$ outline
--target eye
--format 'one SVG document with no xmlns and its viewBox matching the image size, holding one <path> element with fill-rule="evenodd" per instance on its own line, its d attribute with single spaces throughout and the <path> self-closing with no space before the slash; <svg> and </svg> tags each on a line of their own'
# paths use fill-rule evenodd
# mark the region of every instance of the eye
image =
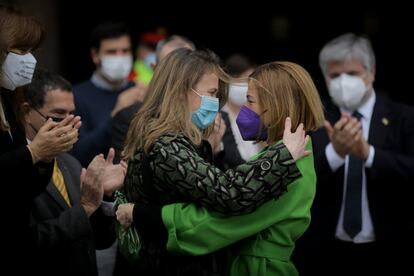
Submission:
<svg viewBox="0 0 414 276">
<path fill-rule="evenodd" d="M 347 72 L 348 75 L 355 76 L 359 76 L 360 74 L 360 72 L 356 71 L 351 71 Z"/>
<path fill-rule="evenodd" d="M 51 118 L 52 120 L 53 121 L 57 123 L 58 123 L 64 120 L 64 118 L 50 116 L 47 118 Z"/>
<path fill-rule="evenodd" d="M 332 79 L 334 79 L 340 76 L 340 74 L 338 73 L 331 73 L 330 75 L 329 73 L 329 78 Z"/>
</svg>

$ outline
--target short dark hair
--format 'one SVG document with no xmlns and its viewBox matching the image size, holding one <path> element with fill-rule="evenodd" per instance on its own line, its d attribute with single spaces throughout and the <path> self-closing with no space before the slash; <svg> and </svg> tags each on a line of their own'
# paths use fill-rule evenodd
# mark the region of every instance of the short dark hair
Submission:
<svg viewBox="0 0 414 276">
<path fill-rule="evenodd" d="M 255 64 L 251 60 L 251 59 L 246 56 L 242 54 L 234 54 L 232 55 L 226 59 L 225 64 L 225 68 L 227 73 L 233 77 L 238 77 L 249 69 L 255 68 Z"/>
<path fill-rule="evenodd" d="M 36 68 L 31 83 L 23 87 L 24 94 L 25 100 L 29 103 L 31 107 L 40 109 L 44 106 L 47 93 L 52 90 L 56 90 L 59 89 L 71 93 L 72 91 L 72 85 L 60 75 L 56 73 L 47 70 L 43 68 Z"/>
<path fill-rule="evenodd" d="M 94 48 L 98 50 L 100 49 L 101 41 L 107 39 L 118 38 L 125 35 L 131 37 L 130 31 L 129 29 L 124 23 L 120 22 L 116 22 L 108 21 L 110 22 L 105 22 L 98 25 L 92 30 L 91 35 L 91 41 L 90 43 L 92 48 Z"/>
</svg>

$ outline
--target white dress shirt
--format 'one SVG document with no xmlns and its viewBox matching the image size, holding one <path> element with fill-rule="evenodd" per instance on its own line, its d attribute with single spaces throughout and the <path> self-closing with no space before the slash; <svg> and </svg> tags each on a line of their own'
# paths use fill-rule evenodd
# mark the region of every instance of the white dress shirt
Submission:
<svg viewBox="0 0 414 276">
<path fill-rule="evenodd" d="M 344 174 L 343 194 L 341 208 L 336 230 L 335 237 L 344 241 L 351 241 L 355 243 L 366 243 L 375 241 L 375 233 L 369 209 L 367 190 L 365 169 L 363 169 L 362 184 L 362 230 L 352 239 L 345 231 L 343 227 L 344 208 L 347 184 L 347 174 L 349 158 L 349 155 L 343 158 L 335 152 L 332 143 L 329 143 L 326 148 L 325 151 L 326 156 L 331 169 L 334 173 L 341 165 L 345 165 Z M 360 120 L 362 126 L 363 136 L 368 141 L 369 133 L 369 129 L 374 106 L 376 99 L 375 92 L 374 90 L 369 99 L 357 110 L 362 116 Z M 375 152 L 375 148 L 370 144 L 368 157 L 364 165 L 366 169 L 372 167 Z M 350 114 L 353 113 L 341 108 L 341 113 L 346 113 Z"/>
</svg>

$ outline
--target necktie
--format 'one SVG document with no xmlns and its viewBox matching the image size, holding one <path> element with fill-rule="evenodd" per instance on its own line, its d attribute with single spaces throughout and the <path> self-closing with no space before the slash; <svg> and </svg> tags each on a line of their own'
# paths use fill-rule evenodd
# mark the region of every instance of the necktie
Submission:
<svg viewBox="0 0 414 276">
<path fill-rule="evenodd" d="M 361 231 L 362 227 L 362 182 L 363 166 L 363 162 L 364 161 L 353 155 L 349 155 L 349 158 L 347 174 L 347 183 L 345 199 L 344 220 L 344 229 L 351 238 L 353 238 Z M 357 110 L 351 115 L 359 120 L 363 117 Z"/>
<path fill-rule="evenodd" d="M 52 180 L 57 189 L 60 193 L 69 207 L 71 207 L 71 203 L 68 194 L 65 184 L 63 175 L 57 164 L 57 161 L 55 160 L 54 168 L 52 178 Z"/>
</svg>

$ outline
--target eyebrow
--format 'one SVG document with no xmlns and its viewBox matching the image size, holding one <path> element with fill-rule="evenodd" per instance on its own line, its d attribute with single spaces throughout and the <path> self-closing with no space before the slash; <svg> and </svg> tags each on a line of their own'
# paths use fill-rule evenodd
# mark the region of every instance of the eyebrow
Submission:
<svg viewBox="0 0 414 276">
<path fill-rule="evenodd" d="M 131 47 L 127 47 L 123 48 L 111 48 L 104 50 L 107 52 L 117 52 L 119 50 L 124 51 L 128 51 L 132 50 Z"/>
<path fill-rule="evenodd" d="M 64 114 L 62 113 L 67 113 L 69 112 L 65 109 L 59 108 L 54 109 L 50 110 L 51 113 L 57 113 Z M 70 114 L 74 113 L 75 110 L 70 110 L 69 113 L 72 113 Z"/>
<path fill-rule="evenodd" d="M 255 100 L 255 97 L 248 94 L 247 97 L 246 95 L 247 100 Z"/>
</svg>

